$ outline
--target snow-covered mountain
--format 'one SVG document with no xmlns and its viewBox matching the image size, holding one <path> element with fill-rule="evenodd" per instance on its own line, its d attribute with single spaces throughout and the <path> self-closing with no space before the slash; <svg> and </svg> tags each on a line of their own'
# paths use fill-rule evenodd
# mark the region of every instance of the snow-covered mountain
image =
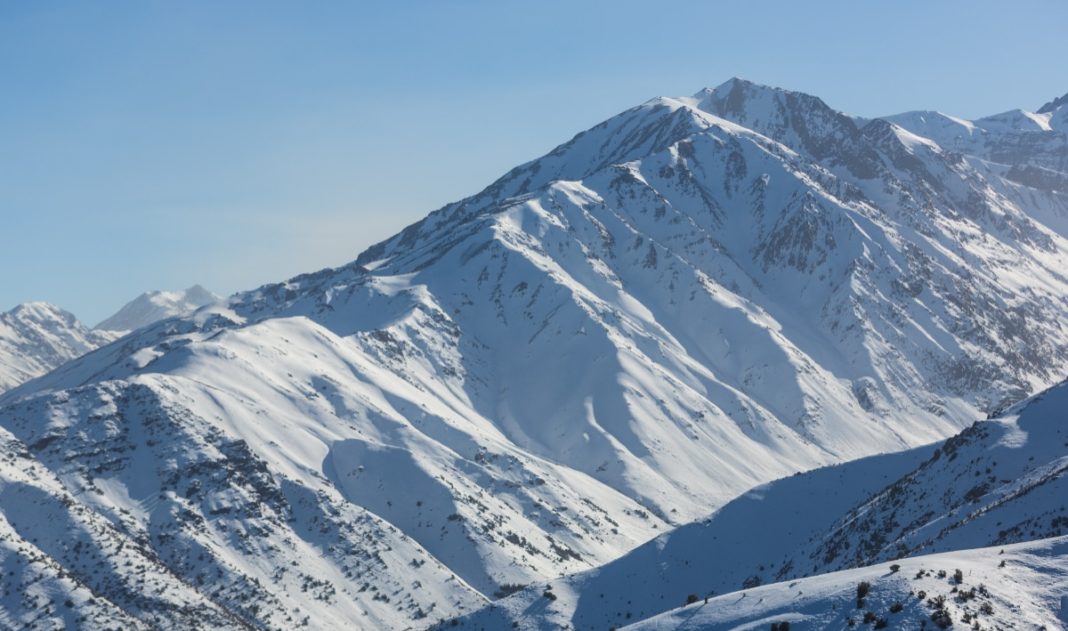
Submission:
<svg viewBox="0 0 1068 631">
<path fill-rule="evenodd" d="M 95 328 L 97 330 L 125 332 L 137 329 L 167 318 L 186 315 L 203 306 L 221 301 L 219 297 L 199 285 L 195 285 L 183 291 L 152 291 L 142 294 L 122 307 L 119 311 L 98 324 Z"/>
<path fill-rule="evenodd" d="M 754 485 L 824 465 L 923 445 L 954 434 L 978 417 L 1062 379 L 1068 342 L 1068 242 L 1053 223 L 1062 193 L 1021 183 L 990 158 L 953 151 L 885 119 L 864 121 L 837 112 L 815 97 L 734 80 L 691 97 L 655 99 L 614 117 L 361 254 L 354 263 L 246 292 L 186 315 L 149 325 L 0 397 L 0 425 L 12 434 L 11 451 L 36 460 L 56 483 L 43 496 L 101 518 L 117 535 L 137 542 L 175 580 L 211 596 L 220 611 L 252 627 L 289 628 L 283 612 L 297 607 L 312 627 L 333 627 L 340 616 L 378 626 L 418 626 L 462 614 L 519 586 L 601 566 L 672 526 L 703 517 Z M 43 556 L 132 618 L 147 621 L 161 605 L 133 603 L 58 547 Z M 397 550 L 411 561 L 357 564 L 351 553 Z M 30 549 L 37 525 L 15 525 L 9 544 Z M 843 512 L 881 487 L 844 485 L 856 493 L 842 500 Z M 915 451 L 891 457 L 902 476 L 918 463 Z M 109 540 L 86 535 L 86 548 L 106 557 Z M 22 621 L 33 610 L 8 600 L 8 614 Z"/>
<path fill-rule="evenodd" d="M 45 373 L 68 361 L 117 338 L 116 334 L 111 332 L 90 330 L 72 314 L 48 303 L 37 302 L 20 305 L 5 313 L 0 313 L 0 393 Z"/>
<path fill-rule="evenodd" d="M 0 313 L 0 393 L 51 370 L 102 345 L 117 339 L 127 332 L 166 318 L 188 315 L 201 306 L 217 302 L 221 299 L 198 285 L 184 291 L 174 292 L 152 291 L 141 295 L 91 330 L 72 314 L 51 304 L 39 302 L 22 304 L 5 313 Z"/>
<path fill-rule="evenodd" d="M 920 111 L 885 117 L 890 121 L 916 135 L 936 142 L 944 151 L 964 156 L 1008 198 L 1013 199 L 1033 216 L 1063 236 L 1068 236 L 1068 94 L 1046 104 L 1034 112 L 1015 110 L 971 121 L 936 112 Z"/>
<path fill-rule="evenodd" d="M 647 619 L 666 621 L 659 615 L 684 603 L 689 595 L 721 596 L 709 610 L 720 613 L 705 621 L 713 629 L 729 620 L 742 623 L 741 615 L 763 617 L 791 606 L 826 613 L 827 599 L 839 597 L 839 587 L 885 573 L 890 561 L 916 556 L 907 567 L 930 567 L 936 561 L 917 555 L 977 550 L 945 559 L 979 559 L 993 573 L 980 581 L 995 589 L 997 552 L 979 549 L 1060 536 L 1055 544 L 1039 546 L 1059 569 L 1046 586 L 1068 584 L 1068 504 L 1068 382 L 1012 407 L 997 418 L 977 423 L 943 443 L 896 454 L 881 455 L 789 477 L 749 491 L 703 521 L 672 530 L 602 568 L 533 587 L 490 606 L 465 621 L 464 628 L 510 628 L 513 621 L 522 629 L 601 629 Z M 800 578 L 878 564 L 880 568 L 798 582 Z M 722 606 L 743 596 L 757 600 L 738 609 Z M 779 586 L 765 592 L 748 591 L 757 586 L 778 582 Z M 690 607 L 666 617 L 688 617 L 698 613 Z M 788 598 L 800 591 L 819 602 Z M 860 616 L 841 607 L 834 616 Z M 902 599 L 901 589 L 890 589 L 895 598 Z"/>
</svg>

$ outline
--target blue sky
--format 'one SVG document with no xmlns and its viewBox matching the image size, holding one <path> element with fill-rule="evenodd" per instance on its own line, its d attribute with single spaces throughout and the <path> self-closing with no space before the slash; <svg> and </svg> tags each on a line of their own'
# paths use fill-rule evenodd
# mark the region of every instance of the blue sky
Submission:
<svg viewBox="0 0 1068 631">
<path fill-rule="evenodd" d="M 4 0 L 0 13 L 0 311 L 30 299 L 53 301 L 93 324 L 143 290 L 181 288 L 198 282 L 223 294 L 352 260 L 361 250 L 447 202 L 472 194 L 514 165 L 540 155 L 583 129 L 653 96 L 688 94 L 735 76 L 818 94 L 833 107 L 868 116 L 929 107 L 972 118 L 1017 107 L 1033 109 L 1068 90 L 1064 42 L 1068 29 L 1068 3 L 1058 0 L 995 2 L 971 0 L 669 2 L 446 1 L 427 2 L 113 1 Z"/>
</svg>

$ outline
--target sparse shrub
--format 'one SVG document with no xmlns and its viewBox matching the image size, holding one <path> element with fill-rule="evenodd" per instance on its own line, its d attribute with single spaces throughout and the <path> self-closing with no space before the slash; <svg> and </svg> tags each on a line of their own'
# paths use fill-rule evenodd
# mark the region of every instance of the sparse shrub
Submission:
<svg viewBox="0 0 1068 631">
<path fill-rule="evenodd" d="M 953 579 L 958 585 L 963 583 L 963 572 L 959 569 L 955 569 Z"/>
<path fill-rule="evenodd" d="M 862 581 L 857 585 L 856 596 L 856 608 L 861 610 L 864 606 L 866 596 L 870 591 L 871 587 L 870 583 L 866 581 Z"/>
<path fill-rule="evenodd" d="M 898 613 L 903 610 L 904 606 L 900 601 L 895 601 L 889 608 L 889 613 Z"/>
<path fill-rule="evenodd" d="M 897 573 L 900 569 L 900 565 L 898 564 L 891 564 L 889 568 L 891 573 Z"/>
<path fill-rule="evenodd" d="M 686 600 L 687 605 L 696 603 L 700 599 L 698 595 L 693 593 L 687 595 Z"/>
<path fill-rule="evenodd" d="M 943 609 L 939 609 L 931 614 L 931 621 L 941 629 L 945 629 L 951 627 L 953 623 L 949 612 Z"/>
<path fill-rule="evenodd" d="M 557 596 L 549 589 L 547 589 L 542 593 L 543 597 L 551 601 L 553 601 L 557 600 Z"/>
<path fill-rule="evenodd" d="M 498 599 L 503 598 L 522 590 L 527 586 L 520 584 L 505 583 L 500 585 L 498 589 L 493 593 L 494 597 Z"/>
<path fill-rule="evenodd" d="M 874 629 L 882 629 L 888 627 L 888 619 L 880 617 L 876 620 L 874 625 Z"/>
</svg>

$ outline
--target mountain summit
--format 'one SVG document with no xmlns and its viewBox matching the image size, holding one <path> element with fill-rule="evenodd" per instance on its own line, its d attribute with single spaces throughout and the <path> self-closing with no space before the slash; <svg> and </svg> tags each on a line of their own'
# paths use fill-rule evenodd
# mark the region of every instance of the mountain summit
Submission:
<svg viewBox="0 0 1068 631">
<path fill-rule="evenodd" d="M 38 475 L 19 487 L 51 507 L 47 522 L 19 511 L 19 498 L 0 495 L 11 528 L 5 541 L 19 559 L 48 558 L 35 575 L 89 616 L 89 597 L 147 625 L 289 628 L 294 618 L 322 628 L 355 618 L 370 626 L 403 627 L 453 616 L 528 584 L 603 565 L 671 527 L 703 517 L 755 485 L 820 466 L 939 441 L 993 411 L 1062 379 L 1068 347 L 1068 203 L 1059 185 L 1064 133 L 990 122 L 982 143 L 955 143 L 907 117 L 864 120 L 837 112 L 817 97 L 735 81 L 690 97 L 652 99 L 575 136 L 545 156 L 517 167 L 474 196 L 445 206 L 344 266 L 271 284 L 148 326 L 0 397 L 0 414 L 14 480 L 31 459 Z M 142 602 L 124 565 L 106 560 L 117 546 L 151 574 L 153 602 Z M 9 599 L 3 607 L 14 620 L 32 615 L 27 606 Z M 80 532 L 78 548 L 66 545 L 70 528 Z"/>
<path fill-rule="evenodd" d="M 90 330 L 72 314 L 56 306 L 43 302 L 23 303 L 8 312 L 0 313 L 0 393 L 32 378 L 48 372 L 58 366 L 118 337 L 115 333 Z"/>
<path fill-rule="evenodd" d="M 152 291 L 142 294 L 122 307 L 119 311 L 95 326 L 95 330 L 112 331 L 131 331 L 166 318 L 186 315 L 199 308 L 220 301 L 219 297 L 199 285 L 195 285 L 183 291 Z"/>
</svg>

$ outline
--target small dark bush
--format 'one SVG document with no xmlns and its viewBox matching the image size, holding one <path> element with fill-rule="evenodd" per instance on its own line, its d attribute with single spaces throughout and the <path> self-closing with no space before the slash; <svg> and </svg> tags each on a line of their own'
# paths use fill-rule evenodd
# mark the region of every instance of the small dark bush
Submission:
<svg viewBox="0 0 1068 631">
<path fill-rule="evenodd" d="M 904 607 L 903 603 L 899 601 L 892 604 L 889 608 L 889 613 L 898 613 L 902 611 Z"/>
<path fill-rule="evenodd" d="M 963 584 L 963 572 L 959 569 L 955 569 L 953 579 L 955 583 L 959 584 Z"/>
<path fill-rule="evenodd" d="M 898 564 L 891 564 L 889 568 L 891 573 L 897 573 L 900 569 L 900 565 Z"/>
<path fill-rule="evenodd" d="M 687 605 L 695 603 L 699 601 L 699 595 L 692 593 L 686 596 L 686 602 Z"/>
<path fill-rule="evenodd" d="M 939 609 L 931 614 L 931 621 L 941 629 L 945 629 L 951 627 L 953 623 L 949 613 L 943 609 Z"/>
<path fill-rule="evenodd" d="M 867 624 L 869 624 L 876 621 L 877 617 L 875 613 L 871 611 L 865 611 L 862 621 Z"/>
</svg>

